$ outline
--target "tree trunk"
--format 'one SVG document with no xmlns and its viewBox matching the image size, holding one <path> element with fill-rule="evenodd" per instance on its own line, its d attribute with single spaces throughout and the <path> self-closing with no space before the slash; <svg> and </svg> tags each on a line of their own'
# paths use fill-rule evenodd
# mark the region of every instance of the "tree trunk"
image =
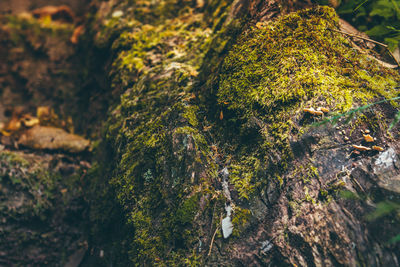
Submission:
<svg viewBox="0 0 400 267">
<path fill-rule="evenodd" d="M 86 238 L 88 248 L 81 266 L 176 266 L 198 265 L 213 266 L 269 265 L 274 266 L 397 266 L 400 257 L 399 228 L 400 197 L 399 126 L 388 127 L 394 120 L 398 107 L 399 72 L 384 67 L 340 32 L 339 20 L 333 8 L 314 6 L 310 1 L 263 1 L 185 0 L 141 1 L 117 0 L 93 4 L 93 13 L 86 19 L 85 32 L 74 46 L 70 41 L 72 28 L 61 42 L 57 36 L 54 47 L 64 46 L 69 56 L 55 59 L 48 41 L 36 47 L 30 31 L 24 33 L 34 51 L 26 61 L 44 60 L 52 68 L 59 63 L 68 70 L 68 75 L 60 77 L 50 72 L 48 84 L 39 89 L 32 76 L 23 71 L 28 62 L 15 69 L 14 47 L 8 43 L 8 65 L 2 69 L 14 69 L 13 76 L 3 79 L 21 90 L 31 90 L 34 97 L 20 101 L 34 107 L 32 100 L 49 101 L 49 105 L 58 106 L 60 114 L 71 115 L 79 132 L 98 140 L 91 155 L 73 155 L 75 171 L 83 168 L 79 161 L 91 158 L 92 165 L 76 196 L 86 199 L 87 207 L 82 220 L 87 220 L 86 227 L 77 227 L 83 232 L 69 251 L 54 250 L 62 263 L 62 253 L 69 255 L 87 249 L 81 240 Z M 9 40 L 24 28 L 17 25 L 45 27 L 40 20 L 11 16 L 3 21 L 8 27 L 3 31 Z M 11 251 L 3 245 L 5 263 L 12 262 Z M 50 153 L 34 152 L 40 158 Z M 68 225 L 68 217 L 59 224 Z M 54 206 L 48 211 L 55 217 Z M 61 80 L 62 86 L 52 91 Z M 47 54 L 38 56 L 38 49 Z M 68 232 L 57 233 L 65 238 Z M 8 145 L 5 150 L 16 150 Z"/>
</svg>

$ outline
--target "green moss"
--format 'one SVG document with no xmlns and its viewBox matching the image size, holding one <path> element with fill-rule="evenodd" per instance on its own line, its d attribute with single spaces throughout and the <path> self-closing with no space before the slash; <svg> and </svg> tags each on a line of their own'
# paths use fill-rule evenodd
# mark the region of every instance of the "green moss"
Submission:
<svg viewBox="0 0 400 267">
<path fill-rule="evenodd" d="M 259 170 L 269 169 L 263 179 L 257 178 L 251 183 L 259 185 L 268 184 L 268 180 L 283 176 L 288 167 L 288 163 L 293 157 L 289 139 L 298 139 L 316 119 L 302 111 L 307 107 L 326 107 L 334 111 L 342 112 L 380 98 L 391 98 L 397 95 L 395 87 L 400 80 L 399 75 L 391 70 L 381 67 L 375 62 L 354 50 L 346 39 L 334 30 L 338 30 L 338 18 L 333 9 L 326 7 L 304 10 L 284 16 L 274 21 L 257 24 L 243 33 L 229 52 L 223 63 L 218 88 L 218 101 L 228 120 L 220 128 L 230 128 L 224 132 L 225 136 L 228 131 L 242 134 L 233 138 L 231 146 L 235 147 L 235 143 L 241 143 L 241 149 L 230 150 L 238 160 L 234 161 L 235 169 L 243 169 L 242 173 L 248 173 L 247 177 L 255 177 L 256 169 L 249 166 L 243 159 L 254 157 L 260 160 Z M 300 177 L 306 184 L 313 177 L 318 177 L 316 170 L 310 165 L 300 172 Z M 246 196 L 246 192 L 240 192 L 241 197 Z M 234 183 L 240 180 L 235 178 Z"/>
<path fill-rule="evenodd" d="M 241 113 L 244 117 L 249 118 L 254 115 L 264 122 L 263 134 L 269 140 L 268 135 L 272 137 L 273 142 L 267 142 L 266 147 L 277 146 L 283 149 L 287 146 L 287 140 L 290 132 L 296 127 L 299 120 L 303 117 L 302 108 L 322 106 L 328 107 L 332 110 L 345 111 L 358 104 L 362 104 L 375 98 L 381 97 L 390 98 L 396 95 L 394 87 L 398 82 L 399 78 L 394 72 L 378 67 L 375 63 L 356 52 L 343 37 L 332 31 L 338 28 L 338 19 L 332 8 L 321 8 L 302 11 L 286 16 L 276 21 L 254 27 L 241 36 L 238 42 L 229 53 L 224 62 L 218 94 L 221 105 L 225 103 L 227 108 Z M 353 69 L 350 73 L 345 72 L 347 65 Z"/>
<path fill-rule="evenodd" d="M 229 178 L 243 203 L 249 201 L 258 189 L 273 182 L 278 184 L 277 189 L 284 185 L 289 161 L 292 157 L 289 138 L 296 139 L 313 120 L 301 111 L 306 106 L 326 106 L 332 110 L 343 111 L 377 97 L 390 97 L 396 94 L 393 85 L 399 79 L 393 72 L 384 70 L 353 50 L 348 42 L 340 35 L 327 29 L 338 29 L 338 20 L 332 9 L 320 8 L 294 13 L 258 27 L 252 27 L 242 34 L 229 52 L 230 46 L 243 25 L 234 19 L 227 23 L 230 1 L 211 1 L 205 8 L 206 16 L 192 11 L 190 3 L 181 3 L 182 7 L 175 10 L 162 3 L 159 8 L 149 1 L 119 1 L 112 10 L 124 10 L 124 15 L 118 18 L 107 17 L 103 29 L 111 34 L 104 38 L 112 42 L 112 49 L 115 55 L 110 73 L 113 89 L 123 91 L 120 104 L 114 108 L 107 124 L 107 141 L 112 151 L 114 166 L 107 172 L 118 203 L 123 209 L 134 232 L 127 242 L 131 264 L 136 265 L 181 265 L 202 262 L 196 248 L 200 238 L 208 234 L 209 229 L 204 230 L 203 225 L 219 226 L 219 217 L 223 212 L 224 197 L 215 187 L 219 168 L 210 152 L 211 143 L 218 144 L 219 155 L 230 170 Z M 252 216 L 251 210 L 236 205 L 232 219 L 235 226 L 234 235 L 239 236 L 248 226 Z M 310 164 L 302 167 L 298 174 L 305 183 L 318 176 L 317 170 Z M 164 13 L 152 23 L 150 19 L 152 11 Z M 132 27 L 115 28 L 123 22 L 131 23 Z M 307 192 L 303 201 L 316 202 Z M 209 132 L 202 130 L 205 125 L 213 126 Z M 222 109 L 225 118 L 217 119 Z M 132 11 L 127 10 L 128 2 L 133 5 Z M 223 65 L 219 64 L 225 55 Z"/>
<path fill-rule="evenodd" d="M 196 253 L 190 255 L 194 243 L 198 242 L 200 227 L 193 218 L 202 216 L 199 204 L 201 196 L 208 194 L 209 183 L 201 172 L 207 167 L 207 171 L 216 174 L 215 166 L 208 157 L 209 147 L 205 137 L 200 131 L 199 108 L 196 97 L 192 92 L 205 53 L 209 44 L 210 30 L 204 22 L 201 14 L 187 14 L 185 10 L 177 17 L 157 20 L 150 26 L 147 22 L 146 15 L 136 18 L 134 27 L 119 29 L 113 41 L 112 49 L 116 55 L 110 73 L 114 87 L 122 87 L 125 92 L 121 98 L 121 103 L 114 109 L 112 118 L 108 122 L 107 138 L 115 153 L 116 171 L 112 173 L 111 185 L 115 188 L 117 200 L 127 213 L 128 223 L 135 230 L 128 245 L 131 263 L 138 265 L 155 265 L 159 266 L 191 264 L 195 265 L 199 261 Z M 203 186 L 196 193 L 192 193 L 200 182 Z M 118 20 L 130 20 L 128 14 Z"/>
<path fill-rule="evenodd" d="M 309 202 L 315 204 L 316 204 L 316 199 L 312 196 L 309 194 L 309 190 L 308 187 L 304 186 L 304 196 L 303 201 Z"/>
<path fill-rule="evenodd" d="M 254 157 L 250 157 L 248 158 L 243 158 L 236 164 L 234 163 L 230 165 L 231 170 L 230 173 L 230 183 L 233 184 L 238 193 L 240 198 L 248 200 L 254 191 L 256 185 L 257 177 L 255 177 L 260 168 L 260 160 Z"/>
<path fill-rule="evenodd" d="M 238 207 L 237 205 L 234 210 L 233 218 L 232 219 L 232 223 L 234 226 L 234 228 L 232 234 L 234 236 L 239 237 L 242 231 L 249 225 L 249 221 L 251 217 L 251 213 L 250 210 Z"/>
<path fill-rule="evenodd" d="M 307 164 L 298 166 L 292 173 L 292 175 L 296 178 L 301 180 L 304 184 L 309 183 L 311 183 L 311 180 L 319 177 L 319 174 L 317 168 L 310 163 Z"/>
<path fill-rule="evenodd" d="M 27 43 L 35 47 L 37 43 L 41 43 L 45 39 L 51 37 L 56 37 L 65 40 L 69 40 L 72 35 L 74 29 L 74 25 L 66 23 L 51 22 L 53 21 L 49 20 L 40 20 L 33 18 L 29 16 L 10 16 L 12 15 L 2 18 L 2 24 L 6 25 L 7 28 L 9 28 L 10 38 L 15 45 L 24 45 Z"/>
<path fill-rule="evenodd" d="M 195 194 L 197 195 L 192 196 L 185 200 L 183 202 L 179 208 L 178 208 L 175 217 L 176 215 L 176 221 L 181 224 L 191 224 L 193 221 L 195 215 L 198 211 L 199 205 L 199 195 Z"/>
</svg>

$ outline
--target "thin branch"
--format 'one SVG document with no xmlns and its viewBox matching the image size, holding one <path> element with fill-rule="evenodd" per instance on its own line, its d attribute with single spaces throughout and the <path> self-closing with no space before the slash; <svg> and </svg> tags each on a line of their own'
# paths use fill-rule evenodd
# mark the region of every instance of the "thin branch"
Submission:
<svg viewBox="0 0 400 267">
<path fill-rule="evenodd" d="M 216 234 L 219 229 L 219 227 L 217 227 L 212 237 L 212 238 L 209 249 L 208 256 L 210 256 L 212 249 L 214 241 Z"/>
<path fill-rule="evenodd" d="M 359 36 L 361 35 L 352 34 L 347 32 L 341 31 L 340 30 L 330 29 L 331 30 L 335 32 L 341 33 L 349 36 L 357 38 L 373 43 L 377 44 L 383 47 L 388 48 L 388 46 L 387 45 L 371 39 L 365 37 Z"/>
<path fill-rule="evenodd" d="M 398 66 L 400 66 L 400 63 L 390 50 L 390 49 L 387 48 L 388 51 L 391 56 L 395 61 Z"/>
</svg>

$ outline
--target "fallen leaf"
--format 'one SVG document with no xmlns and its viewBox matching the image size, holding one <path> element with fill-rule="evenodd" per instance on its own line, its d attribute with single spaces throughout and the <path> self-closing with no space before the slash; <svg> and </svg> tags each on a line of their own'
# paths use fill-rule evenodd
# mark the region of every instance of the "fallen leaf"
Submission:
<svg viewBox="0 0 400 267">
<path fill-rule="evenodd" d="M 318 111 L 311 107 L 312 108 L 304 108 L 303 111 L 307 113 L 309 113 L 313 115 L 321 115 L 325 114 L 321 111 Z"/>
<path fill-rule="evenodd" d="M 27 127 L 32 127 L 38 124 L 39 124 L 39 119 L 28 114 L 24 115 L 21 119 L 22 124 Z"/>
<path fill-rule="evenodd" d="M 328 108 L 322 107 L 320 107 L 316 110 L 321 111 L 325 113 L 329 113 L 330 110 Z"/>
<path fill-rule="evenodd" d="M 40 121 L 42 118 L 49 117 L 51 116 L 51 110 L 49 106 L 41 106 L 37 107 L 36 111 L 36 115 L 39 119 Z"/>
<path fill-rule="evenodd" d="M 368 142 L 374 142 L 374 139 L 371 135 L 367 134 L 368 135 L 363 135 L 365 141 Z"/>
<path fill-rule="evenodd" d="M 361 146 L 355 145 L 353 145 L 351 146 L 357 150 L 362 151 L 367 151 L 371 150 L 371 148 L 363 146 L 359 145 Z"/>
<path fill-rule="evenodd" d="M 20 136 L 17 142 L 20 145 L 34 149 L 45 150 L 61 150 L 72 153 L 77 153 L 82 152 L 88 149 L 90 145 L 90 141 L 80 136 L 73 134 L 71 134 L 59 128 L 44 126 L 37 125 L 32 128 L 25 130 Z"/>
<path fill-rule="evenodd" d="M 76 44 L 78 43 L 79 39 L 79 37 L 84 33 L 84 29 L 85 30 L 83 25 L 81 25 L 75 28 L 73 33 L 70 39 L 71 43 Z"/>
<path fill-rule="evenodd" d="M 33 10 L 32 13 L 35 18 L 39 18 L 51 17 L 52 20 L 56 21 L 60 21 L 72 23 L 74 21 L 75 17 L 74 13 L 72 11 L 69 7 L 65 5 L 59 6 L 49 6 L 51 5 Z"/>
<path fill-rule="evenodd" d="M 377 151 L 381 151 L 379 152 L 384 151 L 384 148 L 383 148 L 379 146 L 372 146 L 372 149 Z"/>
</svg>

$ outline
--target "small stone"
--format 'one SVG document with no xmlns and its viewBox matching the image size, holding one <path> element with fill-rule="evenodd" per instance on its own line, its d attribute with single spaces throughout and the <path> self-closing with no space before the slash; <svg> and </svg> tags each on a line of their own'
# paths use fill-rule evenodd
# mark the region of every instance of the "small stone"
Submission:
<svg viewBox="0 0 400 267">
<path fill-rule="evenodd" d="M 112 14 L 113 19 L 114 18 L 118 18 L 122 16 L 123 16 L 123 11 L 120 10 L 116 10 L 118 11 L 114 11 Z"/>
</svg>

